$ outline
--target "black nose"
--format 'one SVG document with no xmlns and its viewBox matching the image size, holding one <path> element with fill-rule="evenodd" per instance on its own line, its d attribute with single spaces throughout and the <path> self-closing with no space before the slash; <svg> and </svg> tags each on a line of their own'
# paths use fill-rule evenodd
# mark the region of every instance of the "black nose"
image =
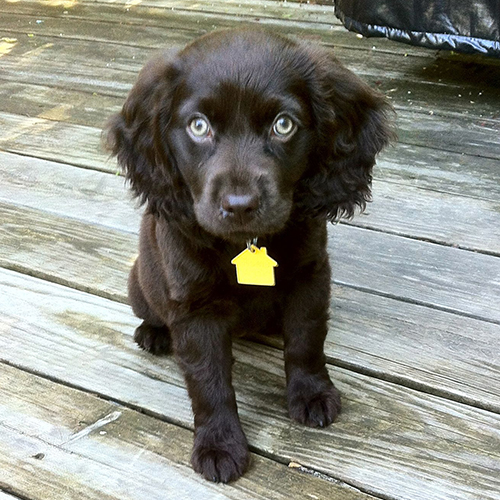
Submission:
<svg viewBox="0 0 500 500">
<path fill-rule="evenodd" d="M 232 216 L 236 216 L 242 219 L 247 219 L 251 218 L 259 207 L 259 199 L 257 195 L 248 194 L 240 195 L 229 194 L 222 197 L 221 206 L 223 217 Z"/>
</svg>

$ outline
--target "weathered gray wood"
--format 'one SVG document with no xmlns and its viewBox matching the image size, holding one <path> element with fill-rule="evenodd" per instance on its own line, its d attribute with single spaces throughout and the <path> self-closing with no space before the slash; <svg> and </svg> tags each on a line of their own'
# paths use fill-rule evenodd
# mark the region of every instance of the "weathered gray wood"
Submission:
<svg viewBox="0 0 500 500">
<path fill-rule="evenodd" d="M 214 29 L 232 27 L 236 24 L 248 24 L 249 19 L 244 16 L 218 16 L 215 23 L 213 14 L 207 15 L 198 11 L 187 11 L 135 6 L 126 9 L 116 4 L 100 5 L 98 10 L 89 10 L 89 5 L 78 4 L 76 9 L 71 9 L 65 14 L 59 9 L 50 5 L 32 4 L 23 1 L 21 5 L 5 7 L 5 1 L 0 1 L 0 17 L 2 21 L 2 28 L 14 34 L 24 34 L 29 33 L 37 36 L 65 38 L 96 42 L 111 41 L 117 43 L 130 44 L 131 36 L 135 37 L 134 44 L 141 47 L 161 47 L 173 42 L 179 44 L 186 43 L 194 38 Z M 356 47 L 367 46 L 368 42 L 354 37 L 343 28 L 334 17 L 335 24 L 325 22 L 324 24 L 312 23 L 304 19 L 288 19 L 278 24 L 273 18 L 253 16 L 250 22 L 273 26 L 276 30 L 295 34 L 302 30 L 306 30 L 306 35 L 325 42 L 331 42 L 333 32 L 335 40 L 344 44 L 352 41 Z M 32 22 L 33 16 L 39 17 L 37 25 Z"/>
<path fill-rule="evenodd" d="M 155 499 L 176 498 L 190 500 L 194 498 L 221 499 L 273 499 L 304 498 L 304 494 L 320 499 L 367 500 L 372 497 L 341 484 L 322 480 L 256 455 L 252 456 L 252 467 L 246 476 L 236 483 L 228 486 L 216 485 L 205 481 L 191 470 L 189 460 L 192 438 L 191 432 L 79 391 L 55 383 L 3 364 L 0 373 L 0 394 L 4 403 L 0 409 L 0 446 L 3 451 L 0 455 L 0 482 L 6 484 L 20 494 L 31 499 L 128 499 L 150 498 Z M 269 483 L 278 486 L 270 490 Z"/>
<path fill-rule="evenodd" d="M 359 50 L 344 54 L 353 70 L 380 84 L 402 111 L 399 122 L 400 140 L 412 144 L 425 144 L 447 150 L 463 152 L 466 138 L 467 152 L 496 159 L 500 155 L 498 133 L 500 126 L 497 119 L 487 119 L 483 115 L 488 114 L 488 108 L 496 117 L 500 96 L 498 89 L 492 82 L 497 80 L 496 68 L 485 70 L 495 73 L 485 81 L 484 74 L 479 75 L 478 83 L 470 85 L 470 89 L 448 85 L 438 94 L 432 88 L 433 80 L 419 79 L 422 89 L 414 88 L 413 83 L 415 78 L 397 83 L 403 73 L 415 72 L 420 63 L 413 60 L 409 63 L 388 62 L 387 54 L 381 54 L 381 61 L 374 60 L 378 55 L 368 56 Z M 97 41 L 93 44 L 81 43 L 77 40 L 45 37 L 24 37 L 14 44 L 12 51 L 3 58 L 3 76 L 17 81 L 24 78 L 28 83 L 37 80 L 40 84 L 62 85 L 92 92 L 106 92 L 123 96 L 135 79 L 136 74 L 146 58 L 151 54 L 152 50 L 136 47 L 126 47 L 121 43 L 112 45 Z M 440 116 L 412 112 L 411 109 L 429 110 L 433 114 L 437 105 L 441 111 L 449 104 L 454 106 L 456 117 L 449 117 L 446 123 Z M 44 112 L 68 118 L 74 105 L 68 103 Z M 172 35 L 179 45 L 183 45 L 194 33 L 184 38 Z M 160 40 L 155 47 L 169 45 L 173 40 Z M 484 99 L 488 100 L 487 109 L 482 109 L 478 103 Z M 451 88 L 451 94 L 446 96 L 442 93 Z M 470 114 L 470 120 L 464 120 L 464 114 Z M 369 74 L 375 67 L 379 73 Z M 80 63 L 79 58 L 84 58 L 85 64 Z M 406 69 L 400 64 L 408 64 Z M 397 95 L 404 88 L 403 94 Z"/>
<path fill-rule="evenodd" d="M 68 165 L 7 153 L 0 151 L 0 200 L 7 204 L 12 203 L 79 220 L 137 234 L 140 222 L 140 211 L 134 208 L 138 205 L 133 199 L 124 177 L 83 168 L 73 168 Z M 111 161 L 108 167 L 117 168 Z"/>
<path fill-rule="evenodd" d="M 470 121 L 463 118 L 451 119 L 423 113 L 402 113 L 398 111 L 397 127 L 400 141 L 406 144 L 421 145 L 426 145 L 433 148 L 445 151 L 459 152 L 471 155 L 496 159 L 500 159 L 500 121 L 473 117 Z M 500 104 L 500 98 L 496 104 Z"/>
<path fill-rule="evenodd" d="M 491 253 L 500 256 L 500 205 L 498 201 L 490 201 L 426 189 L 375 180 L 372 187 L 373 201 L 361 216 L 353 219 L 349 224 L 419 239 L 428 240 L 470 250 Z M 382 168 L 388 163 L 382 159 L 380 163 Z M 485 196 L 491 193 L 484 191 Z"/>
<path fill-rule="evenodd" d="M 484 312 L 487 318 L 498 320 L 494 303 L 489 306 L 483 302 L 487 302 L 498 293 L 495 278 L 498 273 L 498 260 L 484 256 L 460 252 L 452 248 L 447 248 L 399 239 L 387 235 L 373 234 L 366 238 L 366 233 L 361 230 L 350 229 L 349 234 L 338 239 L 338 247 L 334 245 L 334 255 L 338 255 L 342 260 L 337 277 L 341 282 L 345 281 L 352 285 L 380 291 L 386 294 L 400 295 L 416 302 L 423 302 L 432 298 L 430 303 L 447 308 L 455 308 L 472 315 L 480 315 Z M 97 204 L 91 212 L 85 205 L 86 202 L 92 203 L 99 200 L 99 196 L 89 196 L 85 188 L 77 195 L 69 194 L 75 199 L 75 203 L 70 210 L 77 211 L 84 220 L 117 226 L 132 231 L 138 226 L 138 219 L 127 204 L 121 184 L 121 179 L 85 172 L 81 177 L 81 181 L 77 183 L 68 169 L 66 177 L 62 167 L 57 167 L 59 188 L 66 185 L 64 193 L 72 193 L 75 185 L 103 187 L 107 192 L 105 197 L 101 197 L 99 209 Z M 58 199 L 51 187 L 51 182 L 41 181 L 46 178 L 42 172 L 32 169 L 29 176 L 25 175 L 26 168 L 11 171 L 18 180 L 20 171 L 28 185 L 46 186 L 38 189 L 41 193 L 41 197 L 37 199 L 28 194 L 33 207 L 51 198 L 55 201 L 46 208 L 62 214 L 66 213 L 66 194 Z M 5 196 L 3 200 L 15 199 L 19 201 L 18 194 L 21 199 L 24 188 L 19 189 L 18 181 L 12 181 L 1 184 L 16 188 Z M 400 259 L 407 263 L 409 252 L 417 253 L 409 264 L 412 270 L 406 277 L 392 259 Z M 405 244 L 405 249 L 392 257 L 391 245 L 401 241 Z M 368 272 L 362 277 L 358 272 L 359 262 L 369 261 L 372 265 L 364 268 Z M 424 280 L 419 284 L 423 272 L 434 276 L 432 285 L 425 285 Z M 450 283 L 455 271 L 454 266 L 463 274 L 462 282 Z M 470 287 L 474 283 L 484 290 L 476 297 L 468 298 L 475 291 Z M 113 204 L 114 210 L 105 210 L 110 198 L 114 198 Z M 451 288 L 440 293 L 441 288 L 451 283 Z M 375 287 L 372 282 L 374 276 L 378 276 Z M 349 273 L 356 277 L 356 282 L 349 278 Z M 476 272 L 471 272 L 472 266 L 478 266 Z M 46 170 L 48 178 L 52 178 L 50 170 Z M 89 180 L 92 175 L 96 176 L 90 185 Z M 442 283 L 436 290 L 435 285 L 438 281 Z M 339 226 L 339 231 L 346 231 L 343 226 Z M 488 290 L 493 293 L 492 297 L 488 297 Z M 344 266 L 352 266 L 344 272 Z M 126 226 L 121 225 L 121 221 L 126 221 Z M 354 258 L 348 265 L 351 254 Z M 456 291 L 462 298 L 455 297 Z M 81 204 L 77 203 L 78 198 L 82 199 Z M 373 254 L 370 245 L 375 246 Z M 374 266 L 381 266 L 377 272 Z M 81 171 L 74 171 L 75 176 Z M 343 250 L 344 246 L 351 250 Z"/>
<path fill-rule="evenodd" d="M 206 2 L 180 5 L 175 1 L 175 6 L 154 2 L 149 5 L 143 3 L 127 4 L 116 2 L 100 3 L 98 13 L 93 8 L 94 2 L 81 2 L 68 6 L 61 12 L 57 5 L 41 5 L 26 1 L 16 7 L 16 12 L 24 14 L 43 14 L 53 17 L 72 18 L 120 23 L 124 21 L 130 24 L 143 25 L 160 25 L 179 30 L 187 30 L 186 26 L 191 23 L 203 29 L 232 26 L 240 22 L 255 21 L 272 24 L 274 29 L 285 29 L 289 31 L 295 28 L 306 29 L 319 37 L 324 33 L 335 32 L 337 38 L 342 35 L 342 44 L 350 47 L 382 50 L 388 53 L 397 53 L 405 56 L 415 56 L 432 59 L 437 53 L 445 63 L 466 60 L 469 66 L 476 64 L 473 70 L 477 71 L 479 66 L 496 66 L 493 58 L 467 57 L 459 53 L 458 58 L 445 52 L 441 54 L 437 51 L 396 43 L 383 38 L 365 39 L 345 30 L 338 19 L 332 15 L 333 0 L 320 2 L 303 2 L 299 0 L 291 0 L 299 5 L 274 2 L 242 2 L 233 3 L 228 11 L 228 3 Z M 311 19 L 310 14 L 320 13 L 318 17 Z M 6 7 L 4 12 L 9 13 L 13 10 Z M 263 15 L 257 16 L 259 9 Z M 0 13 L 2 10 L 2 2 L 0 2 Z"/>
<path fill-rule="evenodd" d="M 120 109 L 126 94 L 134 81 L 140 65 L 124 80 L 122 72 L 114 70 L 104 70 L 111 73 L 111 80 L 97 79 L 93 69 L 78 70 L 80 74 L 67 77 L 68 64 L 58 63 L 60 67 L 49 69 L 45 63 L 42 68 L 30 67 L 22 79 L 26 81 L 37 79 L 38 84 L 31 95 L 23 88 L 22 100 L 13 100 L 4 109 L 13 116 L 17 114 L 32 116 L 54 120 L 60 120 L 102 128 L 109 117 Z M 500 125 L 496 120 L 474 117 L 466 120 L 462 117 L 429 115 L 425 113 L 415 112 L 397 106 L 399 115 L 397 125 L 400 143 L 419 146 L 427 146 L 453 152 L 494 159 L 500 157 L 500 141 L 498 140 Z M 55 93 L 60 95 L 59 102 L 52 104 L 55 95 L 48 98 L 48 102 L 40 102 L 40 96 L 52 81 L 54 73 L 58 73 L 58 82 L 69 78 L 68 85 L 55 89 Z M 11 81 L 4 82 L 6 86 L 18 86 L 19 69 L 12 70 Z M 15 151 L 18 141 L 4 141 L 4 148 Z M 16 120 L 4 114 L 2 121 Z M 65 91 L 69 85 L 82 91 L 69 90 Z M 5 88 L 1 93 L 7 95 L 9 89 Z M 105 95 L 93 95 L 104 90 Z M 474 163 L 476 159 L 472 158 L 469 163 Z M 105 106 L 97 107 L 98 103 Z M 88 92 L 93 94 L 90 98 Z"/>
<path fill-rule="evenodd" d="M 463 153 L 454 153 L 398 143 L 396 147 L 391 147 L 384 151 L 375 169 L 375 178 L 440 192 L 460 195 L 490 200 L 496 203 L 500 200 L 500 172 L 498 168 L 498 159 L 479 158 Z"/>
<path fill-rule="evenodd" d="M 153 0 L 133 8 L 116 2 L 49 6 L 31 2 L 0 2 L 0 37 L 18 38 L 16 45 L 3 43 L 0 73 L 0 111 L 4 111 L 0 148 L 105 171 L 117 171 L 98 149 L 99 127 L 109 113 L 118 109 L 144 57 L 159 45 L 180 43 L 206 30 L 248 21 L 257 13 L 272 28 L 307 35 L 322 43 L 334 43 L 351 68 L 390 95 L 400 114 L 401 144 L 383 155 L 374 185 L 375 203 L 353 223 L 361 228 L 339 226 L 333 230 L 332 252 L 335 280 L 346 285 L 333 285 L 332 318 L 327 344 L 327 359 L 339 367 L 331 370 L 345 396 L 345 411 L 337 425 L 322 432 L 299 428 L 286 419 L 281 351 L 245 342 L 236 342 L 235 380 L 244 427 L 256 451 L 284 463 L 292 459 L 385 498 L 438 499 L 498 499 L 500 463 L 499 416 L 424 394 L 430 393 L 500 413 L 498 302 L 500 285 L 498 259 L 381 233 L 391 233 L 497 254 L 499 239 L 499 110 L 498 65 L 480 64 L 456 58 L 434 59 L 434 53 L 378 40 L 360 40 L 335 25 L 331 32 L 325 22 L 314 23 L 321 10 L 295 4 L 289 20 L 277 19 L 288 11 L 278 3 L 220 2 L 183 3 L 181 13 L 169 11 L 171 1 Z M 129 337 L 137 323 L 126 306 L 3 271 L 7 277 L 0 292 L 1 359 L 140 409 L 187 427 L 192 423 L 183 382 L 171 358 L 155 359 L 138 352 Z M 0 154 L 0 189 L 6 202 L 1 208 L 0 258 L 5 266 L 123 301 L 128 264 L 135 248 L 138 215 L 124 193 L 121 178 L 25 157 L 11 170 L 13 154 Z M 104 498 L 107 491 L 124 487 L 108 458 L 121 456 L 126 474 L 136 465 L 160 478 L 166 460 L 155 432 L 156 420 L 144 426 L 135 417 L 125 425 L 119 419 L 109 425 L 117 434 L 75 440 L 61 453 L 49 453 L 54 461 L 37 460 L 25 450 L 40 446 L 44 432 L 54 436 L 47 423 L 82 410 L 55 405 L 45 420 L 23 397 L 31 391 L 35 398 L 40 387 L 29 374 L 22 384 L 4 384 L 0 368 L 0 423 L 5 428 L 2 410 L 15 408 L 6 433 L 0 431 L 0 447 L 16 445 L 11 454 L 0 454 L 0 487 L 6 470 L 27 483 L 36 471 L 37 485 L 56 486 L 47 498 L 68 498 L 68 463 L 79 480 L 100 486 L 88 498 Z M 184 480 L 191 437 L 187 431 L 176 441 L 187 452 L 168 464 L 168 477 Z M 156 498 L 155 481 L 147 482 L 147 498 Z M 53 397 L 45 397 L 41 406 L 62 394 L 49 383 Z M 256 492 L 254 476 L 244 491 Z M 27 487 L 18 496 L 34 498 Z M 223 496 L 243 497 L 224 488 Z M 266 489 L 266 463 L 260 481 Z M 264 343 L 280 347 L 280 341 L 269 339 Z"/>
<path fill-rule="evenodd" d="M 71 286 L 80 290 L 98 293 L 103 296 L 117 300 L 125 301 L 124 295 L 127 289 L 127 276 L 137 253 L 137 236 L 130 234 L 102 228 L 92 225 L 77 223 L 72 218 L 56 218 L 45 212 L 40 212 L 10 205 L 5 205 L 0 202 L 1 238 L 0 248 L 4 251 L 0 257 L 0 266 L 6 267 Z"/>
<path fill-rule="evenodd" d="M 402 240 L 400 237 L 376 232 L 367 233 L 365 229 L 338 224 L 329 234 L 329 246 L 332 257 L 333 274 L 335 282 L 434 307 L 491 321 L 500 324 L 500 258 L 463 251 L 458 249 L 407 239 Z"/>
<path fill-rule="evenodd" d="M 285 462 L 292 460 L 325 473 L 383 497 L 415 500 L 432 498 L 449 499 L 496 499 L 500 481 L 500 416 L 471 408 L 340 369 L 331 369 L 333 375 L 344 395 L 344 411 L 339 421 L 327 429 L 313 430 L 291 423 L 286 416 L 281 352 L 246 342 L 236 342 L 235 349 L 234 383 L 237 390 L 241 419 L 252 446 Z M 170 357 L 154 358 L 138 351 L 130 339 L 132 323 L 136 323 L 126 306 L 3 270 L 1 288 L 11 300 L 0 305 L 2 310 L 0 334 L 4 348 L 0 355 L 3 360 L 113 399 L 144 408 L 148 411 L 187 426 L 191 425 L 188 399 L 175 363 Z"/>
<path fill-rule="evenodd" d="M 497 160 L 472 156 L 462 153 L 454 153 L 400 143 L 384 152 L 376 170 L 376 177 L 446 192 L 490 199 L 496 202 L 500 199 L 500 174 L 497 167 Z M 123 97 L 113 97 L 96 94 L 88 95 L 74 91 L 14 83 L 5 83 L 0 89 L 0 99 L 7 114 L 0 118 L 3 130 L 10 131 L 33 155 L 54 157 L 58 161 L 64 162 L 63 150 L 70 145 L 62 142 L 57 150 L 57 144 L 50 135 L 42 142 L 45 146 L 39 149 L 36 143 L 32 146 L 28 140 L 23 141 L 23 129 L 29 132 L 29 124 L 26 118 L 19 118 L 19 114 L 33 117 L 37 116 L 52 120 L 62 120 L 72 124 L 92 126 L 104 123 L 111 114 L 119 110 L 123 103 Z M 61 142 L 79 136 L 79 130 L 68 123 L 68 131 L 59 137 Z M 86 151 L 96 168 L 100 165 L 100 155 L 96 156 L 97 152 Z M 99 139 L 100 129 L 95 129 L 93 137 L 83 139 L 97 143 Z M 11 149 L 16 150 L 15 141 L 11 141 Z M 85 157 L 82 152 L 81 164 Z M 84 135 L 89 133 L 86 128 Z"/>
<path fill-rule="evenodd" d="M 432 240 L 463 248 L 499 254 L 500 248 L 500 216 L 495 201 L 484 201 L 474 198 L 440 193 L 376 180 L 373 187 L 374 203 L 370 204 L 365 214 L 352 220 L 352 224 L 419 238 Z M 136 232 L 139 224 L 137 215 L 133 215 L 131 203 L 124 204 L 130 197 L 124 187 L 123 178 L 82 170 L 71 169 L 66 166 L 0 152 L 0 160 L 2 164 L 0 198 L 7 202 L 12 199 L 17 203 L 69 215 L 75 209 L 86 220 Z M 382 160 L 380 169 L 385 169 L 390 163 Z M 495 172 L 490 172 L 491 184 L 495 181 Z M 484 197 L 490 195 L 489 189 L 483 189 Z M 68 196 L 73 200 L 70 207 L 66 200 Z M 53 185 L 53 178 L 58 178 L 57 184 Z M 467 184 L 475 187 L 472 179 Z M 450 218 L 454 221 L 451 225 Z"/>
<path fill-rule="evenodd" d="M 105 123 L 112 114 L 120 111 L 124 101 L 123 96 L 110 96 L 101 94 L 84 92 L 68 89 L 25 83 L 4 81 L 0 80 L 0 99 L 2 112 L 29 117 L 37 117 L 57 121 L 64 121 L 79 125 L 96 126 Z"/>
<path fill-rule="evenodd" d="M 401 123 L 401 140 L 420 140 L 419 144 L 426 144 L 424 140 L 437 140 L 432 134 L 419 138 L 417 132 L 442 121 L 439 115 L 448 116 L 459 130 L 452 126 L 440 138 L 456 150 L 463 145 L 463 138 L 469 135 L 482 134 L 484 128 L 498 128 L 498 105 L 500 101 L 500 92 L 496 84 L 500 68 L 480 67 L 480 72 L 475 79 L 466 78 L 459 84 L 440 85 L 439 94 L 435 90 L 436 81 L 447 77 L 448 73 L 466 72 L 468 66 L 459 63 L 441 62 L 419 58 L 401 58 L 400 54 L 392 56 L 372 50 L 368 52 L 336 46 L 335 52 L 352 70 L 387 93 L 401 113 L 409 112 L 410 116 Z M 168 30 L 142 38 L 152 40 L 149 46 L 126 46 L 123 41 L 113 39 L 113 30 L 108 30 L 110 36 L 107 43 L 103 40 L 81 40 L 65 37 L 47 37 L 42 33 L 32 38 L 23 35 L 13 46 L 12 50 L 4 56 L 1 78 L 15 82 L 35 83 L 90 92 L 123 95 L 130 86 L 143 63 L 155 51 L 161 48 L 182 47 L 200 32 L 173 32 Z M 423 120 L 418 128 L 414 125 L 412 115 L 416 110 Z M 94 29 L 92 25 L 80 31 L 83 37 Z M 335 33 L 331 33 L 330 43 L 335 45 Z M 476 148 L 476 154 L 483 154 L 481 148 Z M 410 127 L 408 139 L 406 137 L 406 127 Z M 464 123 L 464 117 L 468 117 L 470 124 Z M 461 131 L 461 139 L 453 139 Z M 59 30 L 65 31 L 64 23 Z M 470 145 L 475 144 L 471 136 Z M 301 29 L 298 33 L 305 36 Z M 43 26 L 34 29 L 43 30 Z M 17 32 L 11 32 L 13 38 Z"/>
<path fill-rule="evenodd" d="M 20 9 L 16 6 L 5 7 L 3 0 L 0 4 L 0 18 L 2 22 L 2 31 L 8 29 L 10 33 L 18 35 L 31 34 L 35 37 L 52 37 L 94 42 L 106 42 L 110 41 L 129 45 L 131 41 L 131 36 L 135 36 L 134 45 L 141 47 L 158 47 L 185 43 L 213 28 L 213 22 L 206 21 L 202 24 L 188 20 L 180 23 L 177 16 L 172 15 L 172 11 L 161 10 L 157 16 L 151 11 L 139 18 L 133 15 L 122 7 L 113 9 L 111 14 L 93 9 L 94 19 L 85 19 L 81 15 L 75 16 L 74 12 L 64 15 L 62 10 L 51 6 L 38 4 L 32 5 L 24 1 L 20 5 Z M 19 12 L 24 10 L 30 5 L 29 13 Z M 37 17 L 38 23 L 33 23 L 33 16 Z M 10 52 L 16 54 L 18 47 Z M 15 45 L 12 41 L 13 49 Z"/>
<path fill-rule="evenodd" d="M 39 118 L 24 117 L 0 112 L 0 128 L 2 132 L 0 139 L 0 149 L 29 156 L 33 156 L 88 168 L 110 172 L 118 172 L 115 162 L 108 161 L 108 157 L 104 152 L 101 145 L 101 129 L 76 125 L 69 125 L 63 122 Z M 62 114 L 65 110 L 59 110 Z"/>
<path fill-rule="evenodd" d="M 89 66 L 82 64 L 77 55 L 78 51 L 69 59 L 64 58 L 64 48 L 61 52 L 61 44 L 54 44 L 48 37 L 43 44 L 38 37 L 36 43 L 32 43 L 24 52 L 21 62 L 15 57 L 4 56 L 0 76 L 4 80 L 14 82 L 32 83 L 44 86 L 53 86 L 57 88 L 70 88 L 89 93 L 98 92 L 107 95 L 124 97 L 131 87 L 141 67 L 147 58 L 155 52 L 150 50 L 147 55 L 143 54 L 136 65 L 131 61 L 136 58 L 133 52 L 144 52 L 145 50 L 131 48 L 130 63 L 123 62 L 120 69 L 109 67 L 112 57 L 110 53 L 102 55 L 108 62 L 94 67 L 91 62 Z M 46 53 L 44 58 L 41 57 L 44 51 L 52 52 L 52 56 Z M 53 46 L 60 50 L 55 51 Z"/>
<path fill-rule="evenodd" d="M 159 4 L 155 7 L 145 6 L 140 3 L 124 5 L 119 3 L 100 4 L 97 10 L 93 2 L 80 2 L 69 5 L 63 11 L 56 5 L 24 1 L 15 5 L 15 12 L 19 15 L 71 19 L 76 18 L 80 20 L 104 22 L 111 24 L 123 24 L 127 34 L 127 24 L 135 25 L 138 30 L 143 26 L 161 26 L 173 30 L 182 30 L 198 29 L 209 31 L 215 27 L 220 28 L 230 27 L 240 23 L 248 23 L 250 10 L 245 7 L 238 11 L 236 15 L 219 12 L 215 12 L 162 8 Z M 271 17 L 257 17 L 253 15 L 250 20 L 264 24 L 269 24 L 275 29 L 289 32 L 298 29 L 305 30 L 317 37 L 324 37 L 328 41 L 328 34 L 334 31 L 337 37 L 342 35 L 342 45 L 358 48 L 372 48 L 375 40 L 366 40 L 346 31 L 336 17 L 328 16 L 328 23 L 309 22 L 302 16 L 282 18 L 278 20 Z M 384 39 L 376 40 L 378 46 L 388 52 L 425 57 L 434 56 L 435 52 L 417 47 L 406 46 Z M 0 13 L 11 14 L 14 8 L 3 0 L 0 4 Z M 301 10 L 308 9 L 310 5 L 301 5 Z M 263 8 L 260 2 L 257 8 Z M 140 39 L 134 41 L 140 44 Z"/>
<path fill-rule="evenodd" d="M 193 1 L 184 1 L 180 4 L 175 0 L 164 0 L 160 2 L 156 0 L 146 0 L 141 2 L 141 7 L 159 8 L 167 10 L 192 11 L 213 14 L 245 16 L 252 19 L 256 18 L 267 17 L 279 20 L 296 19 L 302 21 L 314 22 L 318 24 L 338 24 L 338 20 L 334 17 L 333 6 L 312 4 L 304 5 L 292 2 L 277 2 L 270 0 L 249 1 L 245 0 L 225 0 L 222 2 L 213 2 L 209 0 Z M 98 3 L 106 4 L 115 2 L 112 0 L 103 0 Z"/>
<path fill-rule="evenodd" d="M 244 7 L 235 15 L 226 13 L 176 9 L 165 9 L 160 6 L 150 7 L 139 4 L 125 6 L 119 3 L 100 4 L 97 10 L 92 2 L 78 2 L 62 10 L 56 5 L 24 1 L 13 6 L 4 0 L 0 4 L 0 13 L 12 32 L 26 32 L 37 34 L 94 40 L 109 39 L 111 31 L 114 40 L 128 43 L 133 32 L 134 44 L 144 46 L 156 29 L 161 28 L 160 36 L 166 30 L 180 32 L 190 32 L 197 35 L 214 29 L 233 27 L 238 24 L 247 24 L 251 22 L 269 26 L 278 31 L 291 34 L 298 34 L 327 43 L 334 41 L 336 47 L 341 47 L 371 50 L 377 49 L 390 53 L 431 59 L 435 57 L 436 51 L 403 45 L 386 39 L 365 39 L 347 31 L 336 17 L 329 15 L 320 22 L 311 22 L 304 16 L 290 16 L 278 20 L 272 17 L 250 15 L 250 9 Z M 41 22 L 35 25 L 28 23 L 35 15 Z M 8 18 L 16 13 L 15 23 L 8 23 Z M 82 31 L 82 27 L 93 22 L 93 28 Z M 309 10 L 309 5 L 300 6 L 302 12 Z M 61 22 L 65 23 L 66 29 L 61 29 Z M 158 39 L 153 38 L 152 44 L 157 43 Z M 266 14 L 271 13 L 266 5 Z M 262 8 L 262 4 L 257 4 L 257 8 Z"/>
<path fill-rule="evenodd" d="M 496 384 L 498 364 L 491 355 L 500 349 L 500 326 L 354 290 L 335 285 L 332 303 L 332 320 L 326 348 L 328 358 L 342 365 L 365 371 L 415 387 L 425 387 L 429 391 L 441 394 L 482 407 L 500 411 L 500 387 Z M 0 204 L 0 219 L 4 223 L 0 243 L 0 265 L 122 302 L 126 301 L 127 275 L 137 247 L 137 236 L 93 225 L 78 223 L 72 218 L 67 219 L 21 207 Z M 335 274 L 344 267 L 344 248 L 331 253 Z M 71 217 L 78 217 L 77 207 L 85 211 L 85 205 L 75 196 Z M 354 276 L 364 265 L 360 258 L 351 270 Z M 138 215 L 125 210 L 124 217 L 130 212 L 130 218 L 136 220 Z M 274 343 L 275 338 L 259 340 Z M 382 279 L 378 275 L 373 278 L 374 283 Z"/>
<path fill-rule="evenodd" d="M 335 285 L 332 290 L 331 319 L 326 348 L 328 358 L 340 364 L 412 387 L 447 396 L 459 401 L 478 406 L 500 413 L 500 387 L 498 380 L 500 341 L 500 326 L 437 310 L 365 293 Z"/>
</svg>

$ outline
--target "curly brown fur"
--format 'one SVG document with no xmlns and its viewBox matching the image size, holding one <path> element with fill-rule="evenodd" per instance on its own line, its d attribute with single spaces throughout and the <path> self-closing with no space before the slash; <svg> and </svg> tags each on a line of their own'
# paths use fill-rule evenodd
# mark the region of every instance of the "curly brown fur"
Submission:
<svg viewBox="0 0 500 500">
<path fill-rule="evenodd" d="M 344 216 L 350 217 L 370 199 L 371 171 L 377 154 L 389 142 L 392 134 L 387 116 L 392 110 L 385 100 L 344 67 L 327 51 L 256 28 L 218 31 L 198 39 L 178 54 L 157 56 L 144 67 L 121 112 L 111 119 L 106 132 L 108 147 L 118 159 L 135 194 L 147 207 L 142 221 L 139 256 L 129 278 L 129 295 L 132 309 L 143 321 L 134 338 L 142 348 L 155 353 L 174 351 L 185 377 L 196 420 L 192 466 L 209 480 L 226 482 L 239 478 L 249 465 L 248 445 L 239 420 L 231 377 L 231 334 L 248 328 L 283 332 L 289 415 L 306 426 L 329 426 L 340 410 L 340 398 L 327 373 L 323 348 L 326 335 L 330 287 L 330 270 L 326 248 L 326 222 Z M 237 285 L 232 260 L 254 236 L 278 263 L 275 287 Z"/>
</svg>

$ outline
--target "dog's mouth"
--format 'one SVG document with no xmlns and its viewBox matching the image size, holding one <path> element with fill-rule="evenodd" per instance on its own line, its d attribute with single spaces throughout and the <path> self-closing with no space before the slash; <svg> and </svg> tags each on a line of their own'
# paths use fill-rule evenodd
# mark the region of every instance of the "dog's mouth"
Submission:
<svg viewBox="0 0 500 500">
<path fill-rule="evenodd" d="M 198 221 L 202 228 L 211 234 L 232 243 L 245 246 L 248 242 L 252 243 L 255 239 L 260 238 L 279 232 L 283 228 L 284 224 L 266 223 L 255 221 L 251 223 L 242 224 L 238 224 L 234 221 L 222 220 L 212 220 L 204 218 L 199 218 Z"/>
<path fill-rule="evenodd" d="M 211 234 L 218 237 L 233 243 L 245 243 L 270 232 L 267 228 L 265 224 L 259 224 L 257 221 L 243 224 L 232 220 L 226 220 L 218 218 L 203 218 L 199 217 L 198 222 L 202 228 Z"/>
</svg>

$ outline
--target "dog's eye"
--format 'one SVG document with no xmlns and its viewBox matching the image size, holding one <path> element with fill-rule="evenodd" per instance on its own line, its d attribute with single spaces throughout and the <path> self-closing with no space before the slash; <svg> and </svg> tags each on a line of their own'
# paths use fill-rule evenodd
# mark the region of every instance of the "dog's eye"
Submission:
<svg viewBox="0 0 500 500">
<path fill-rule="evenodd" d="M 273 131 L 275 135 L 281 138 L 286 138 L 290 136 L 294 132 L 296 127 L 294 122 L 287 114 L 278 116 L 273 125 Z"/>
<path fill-rule="evenodd" d="M 205 138 L 209 136 L 211 131 L 210 126 L 207 120 L 201 117 L 195 117 L 189 124 L 189 129 L 191 133 L 195 138 L 200 139 Z"/>
</svg>

